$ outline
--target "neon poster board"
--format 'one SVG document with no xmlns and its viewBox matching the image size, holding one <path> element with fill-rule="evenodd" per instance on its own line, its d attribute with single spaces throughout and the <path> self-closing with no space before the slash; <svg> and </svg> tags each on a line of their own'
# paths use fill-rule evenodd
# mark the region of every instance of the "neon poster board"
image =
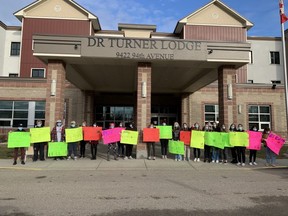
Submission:
<svg viewBox="0 0 288 216">
<path fill-rule="evenodd" d="M 102 127 L 82 127 L 83 131 L 83 136 L 85 141 L 97 141 L 101 139 L 102 135 Z"/>
<path fill-rule="evenodd" d="M 190 145 L 191 137 L 191 131 L 180 131 L 180 141 L 184 142 L 185 145 Z"/>
<path fill-rule="evenodd" d="M 160 139 L 172 139 L 172 126 L 156 126 L 156 128 L 159 128 L 160 132 Z"/>
<path fill-rule="evenodd" d="M 67 143 L 63 142 L 49 142 L 48 145 L 48 157 L 56 157 L 67 156 L 67 147 L 68 149 Z"/>
<path fill-rule="evenodd" d="M 220 132 L 221 136 L 221 138 L 224 148 L 229 148 L 234 147 L 230 145 L 229 138 L 229 133 L 224 132 Z"/>
<path fill-rule="evenodd" d="M 11 148 L 27 147 L 31 147 L 30 146 L 31 141 L 30 132 L 9 132 L 8 135 L 8 146 L 6 147 Z"/>
<path fill-rule="evenodd" d="M 180 141 L 169 140 L 168 145 L 169 153 L 173 154 L 177 154 L 184 155 L 184 142 Z"/>
<path fill-rule="evenodd" d="M 50 142 L 51 140 L 50 131 L 50 127 L 43 127 L 39 128 L 30 128 L 31 139 L 31 143 L 37 143 L 46 142 Z"/>
<path fill-rule="evenodd" d="M 118 142 L 121 140 L 121 132 L 126 129 L 122 128 L 118 127 L 118 128 L 109 129 L 105 130 L 102 131 L 102 136 L 103 144 L 108 145 L 106 144 Z"/>
<path fill-rule="evenodd" d="M 83 140 L 83 136 L 82 127 L 77 127 L 79 128 L 71 128 L 65 129 L 66 142 L 69 143 L 73 142 L 77 142 Z"/>
<path fill-rule="evenodd" d="M 204 139 L 205 133 L 204 131 L 200 131 L 192 130 L 191 137 L 190 147 L 201 149 L 204 149 Z"/>
<path fill-rule="evenodd" d="M 249 134 L 246 132 L 229 132 L 229 142 L 231 146 L 236 147 L 247 147 L 249 144 Z"/>
<path fill-rule="evenodd" d="M 124 132 L 123 130 L 121 134 L 121 138 L 120 142 L 124 144 L 137 145 L 138 143 L 138 131 L 124 130 Z"/>
<path fill-rule="evenodd" d="M 143 131 L 143 142 L 159 142 L 160 140 L 160 132 L 159 128 L 144 128 Z"/>
<path fill-rule="evenodd" d="M 204 143 L 209 146 L 216 147 L 222 149 L 224 149 L 224 143 L 222 142 L 222 138 L 220 133 L 218 132 L 205 132 L 205 134 L 204 139 L 205 139 Z"/>
<path fill-rule="evenodd" d="M 267 146 L 276 154 L 279 155 L 279 153 L 285 142 L 285 139 L 278 135 L 273 133 L 271 133 L 267 136 L 269 137 L 266 139 Z"/>
<path fill-rule="evenodd" d="M 249 146 L 248 144 L 247 149 L 254 150 L 261 150 L 262 133 L 260 132 L 252 131 L 248 131 L 249 137 Z"/>
</svg>

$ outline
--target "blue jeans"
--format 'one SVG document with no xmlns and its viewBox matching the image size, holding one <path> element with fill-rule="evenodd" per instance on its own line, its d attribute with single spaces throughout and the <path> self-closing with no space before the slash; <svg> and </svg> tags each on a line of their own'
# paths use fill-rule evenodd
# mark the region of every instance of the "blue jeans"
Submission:
<svg viewBox="0 0 288 216">
<path fill-rule="evenodd" d="M 214 147 L 212 149 L 212 160 L 218 161 L 217 160 L 219 161 L 219 150 L 221 149 Z"/>
<path fill-rule="evenodd" d="M 175 160 L 177 160 L 181 161 L 182 159 L 182 155 L 178 154 L 175 155 Z"/>
<path fill-rule="evenodd" d="M 276 160 L 276 155 L 267 145 L 266 150 L 266 162 L 269 164 L 275 164 Z"/>
</svg>

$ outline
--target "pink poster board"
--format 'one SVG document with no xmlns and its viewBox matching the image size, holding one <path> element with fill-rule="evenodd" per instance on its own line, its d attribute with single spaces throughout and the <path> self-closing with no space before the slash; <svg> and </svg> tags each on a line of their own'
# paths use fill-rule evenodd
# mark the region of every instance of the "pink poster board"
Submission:
<svg viewBox="0 0 288 216">
<path fill-rule="evenodd" d="M 111 129 L 103 130 L 102 133 L 103 144 L 108 145 L 106 144 L 112 143 L 119 142 L 121 138 L 121 131 L 126 129 L 123 128 L 115 128 Z"/>
<path fill-rule="evenodd" d="M 261 146 L 262 134 L 261 132 L 249 131 L 248 130 L 249 138 L 249 147 L 248 145 L 247 149 L 252 150 L 261 150 Z"/>
<path fill-rule="evenodd" d="M 272 133 L 271 132 L 266 140 L 267 145 L 275 154 L 279 155 L 279 153 L 281 149 L 285 142 L 285 139 L 276 134 Z"/>
</svg>

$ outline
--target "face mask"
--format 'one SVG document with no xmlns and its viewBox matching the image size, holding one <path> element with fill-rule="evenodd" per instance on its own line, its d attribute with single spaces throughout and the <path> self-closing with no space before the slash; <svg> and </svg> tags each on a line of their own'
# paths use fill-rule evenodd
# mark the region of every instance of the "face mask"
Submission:
<svg viewBox="0 0 288 216">
<path fill-rule="evenodd" d="M 41 127 L 43 125 L 41 124 L 37 124 L 37 127 Z"/>
<path fill-rule="evenodd" d="M 199 127 L 198 123 L 196 126 L 195 124 L 195 128 L 198 129 Z"/>
<path fill-rule="evenodd" d="M 233 126 L 231 126 L 231 129 L 234 130 L 236 128 Z"/>
<path fill-rule="evenodd" d="M 257 128 L 253 128 L 253 131 L 257 131 Z"/>
<path fill-rule="evenodd" d="M 120 124 L 119 127 L 122 127 L 122 124 Z"/>
<path fill-rule="evenodd" d="M 244 129 L 241 127 L 239 127 L 239 130 L 242 131 Z"/>
<path fill-rule="evenodd" d="M 96 127 L 98 125 L 94 124 L 93 123 L 93 127 Z"/>
<path fill-rule="evenodd" d="M 205 130 L 208 130 L 210 128 L 207 126 L 205 126 Z"/>
<path fill-rule="evenodd" d="M 133 128 L 133 125 L 130 125 L 130 128 Z"/>
<path fill-rule="evenodd" d="M 18 130 L 22 131 L 23 129 L 23 127 L 18 127 Z"/>
<path fill-rule="evenodd" d="M 71 124 L 71 127 L 75 127 L 75 124 Z"/>
<path fill-rule="evenodd" d="M 153 125 L 150 125 L 150 128 L 154 128 Z"/>
<path fill-rule="evenodd" d="M 222 126 L 222 129 L 225 130 L 227 128 L 224 126 Z"/>
<path fill-rule="evenodd" d="M 84 123 L 81 125 L 84 127 L 87 125 Z"/>
<path fill-rule="evenodd" d="M 187 125 L 184 125 L 184 128 L 187 128 Z"/>
<path fill-rule="evenodd" d="M 163 123 L 163 126 L 166 126 L 166 123 Z"/>
<path fill-rule="evenodd" d="M 270 131 L 267 131 L 268 134 L 270 134 Z"/>
<path fill-rule="evenodd" d="M 213 126 L 215 129 L 217 125 L 215 124 L 213 124 Z"/>
<path fill-rule="evenodd" d="M 61 125 L 61 123 L 57 123 L 57 126 L 60 127 Z"/>
</svg>

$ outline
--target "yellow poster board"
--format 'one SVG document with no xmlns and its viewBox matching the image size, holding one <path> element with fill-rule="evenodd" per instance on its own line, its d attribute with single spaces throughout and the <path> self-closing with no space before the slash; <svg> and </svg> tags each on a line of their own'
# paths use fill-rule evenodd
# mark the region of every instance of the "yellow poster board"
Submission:
<svg viewBox="0 0 288 216">
<path fill-rule="evenodd" d="M 30 129 L 31 139 L 31 143 L 50 142 L 49 141 L 51 140 L 50 131 L 50 127 L 43 127 L 39 128 L 32 128 Z"/>
</svg>

